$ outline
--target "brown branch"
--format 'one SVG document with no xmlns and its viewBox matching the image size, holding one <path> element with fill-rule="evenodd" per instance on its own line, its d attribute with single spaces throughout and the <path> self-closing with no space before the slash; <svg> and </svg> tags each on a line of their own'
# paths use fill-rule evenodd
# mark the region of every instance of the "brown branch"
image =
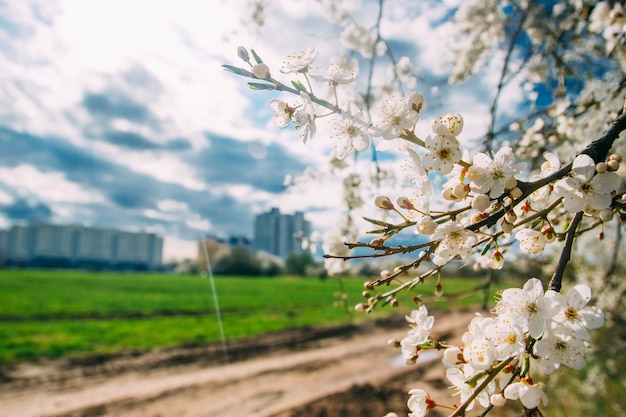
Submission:
<svg viewBox="0 0 626 417">
<path fill-rule="evenodd" d="M 571 253 L 572 251 L 574 238 L 576 234 L 576 230 L 583 216 L 583 212 L 579 211 L 574 217 L 566 233 L 566 241 L 564 246 L 558 263 L 554 273 L 549 283 L 549 289 L 560 293 L 563 275 L 566 267 L 571 258 Z"/>
</svg>

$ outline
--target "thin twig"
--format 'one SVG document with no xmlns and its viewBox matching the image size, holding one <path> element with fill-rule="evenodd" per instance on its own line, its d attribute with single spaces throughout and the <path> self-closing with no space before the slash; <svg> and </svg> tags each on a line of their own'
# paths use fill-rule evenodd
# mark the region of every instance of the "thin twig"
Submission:
<svg viewBox="0 0 626 417">
<path fill-rule="evenodd" d="M 583 216 L 583 212 L 581 211 L 576 213 L 566 233 L 566 241 L 564 246 L 558 263 L 554 273 L 549 283 L 549 289 L 558 292 L 561 290 L 563 274 L 567 265 L 571 258 L 573 243 L 577 228 Z"/>
</svg>

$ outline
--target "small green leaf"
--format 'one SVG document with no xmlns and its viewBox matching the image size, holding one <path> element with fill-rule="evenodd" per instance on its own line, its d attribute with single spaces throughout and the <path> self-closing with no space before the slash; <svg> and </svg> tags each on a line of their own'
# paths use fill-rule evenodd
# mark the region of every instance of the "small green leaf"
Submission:
<svg viewBox="0 0 626 417">
<path fill-rule="evenodd" d="M 249 82 L 248 84 L 251 89 L 256 90 L 275 90 L 275 85 L 271 84 L 261 83 L 257 83 Z"/>
<path fill-rule="evenodd" d="M 382 234 L 387 232 L 389 230 L 387 229 L 379 229 L 375 230 L 367 231 L 366 234 Z"/>
<path fill-rule="evenodd" d="M 482 251 L 481 254 L 481 256 L 484 256 L 491 247 L 493 240 L 490 240 L 485 246 Z"/>
<path fill-rule="evenodd" d="M 363 217 L 363 219 L 373 224 L 380 226 L 388 227 L 392 225 L 388 223 L 383 221 L 372 219 L 371 218 Z"/>
<path fill-rule="evenodd" d="M 299 91 L 303 92 L 307 92 L 305 85 L 300 81 L 298 80 L 292 80 L 291 82 L 294 87 Z"/>
<path fill-rule="evenodd" d="M 260 64 L 264 62 L 262 60 L 253 49 L 251 49 L 251 52 L 257 64 Z"/>
<path fill-rule="evenodd" d="M 253 73 L 250 72 L 241 68 L 228 65 L 225 64 L 221 66 L 226 70 L 233 73 L 244 76 L 252 78 L 256 78 Z"/>
</svg>

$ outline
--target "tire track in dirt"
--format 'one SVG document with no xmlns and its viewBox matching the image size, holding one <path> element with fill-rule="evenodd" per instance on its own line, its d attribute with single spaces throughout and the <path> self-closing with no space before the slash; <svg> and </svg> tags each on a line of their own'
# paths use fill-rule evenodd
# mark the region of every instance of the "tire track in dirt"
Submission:
<svg viewBox="0 0 626 417">
<path fill-rule="evenodd" d="M 404 365 L 398 351 L 385 344 L 390 337 L 401 338 L 406 334 L 406 325 L 400 316 L 395 330 L 371 326 L 364 332 L 357 332 L 348 337 L 335 337 L 313 343 L 312 347 L 296 351 L 282 350 L 254 358 L 219 366 L 193 364 L 173 367 L 131 371 L 107 376 L 87 377 L 64 385 L 53 382 L 23 387 L 7 385 L 0 392 L 0 414 L 4 417 L 97 417 L 231 417 L 244 416 L 267 417 L 288 416 L 289 411 L 324 399 L 362 384 L 379 384 L 416 370 Z M 446 335 L 447 340 L 458 340 L 471 318 L 470 313 L 455 313 L 436 319 L 435 335 Z M 438 359 L 437 354 L 429 359 Z"/>
</svg>

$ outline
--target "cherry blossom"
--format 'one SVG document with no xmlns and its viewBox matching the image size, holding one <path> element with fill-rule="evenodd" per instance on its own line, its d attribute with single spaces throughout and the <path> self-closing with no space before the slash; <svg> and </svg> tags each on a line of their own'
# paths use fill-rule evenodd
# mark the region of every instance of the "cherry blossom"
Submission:
<svg viewBox="0 0 626 417">
<path fill-rule="evenodd" d="M 426 391 L 419 389 L 411 389 L 409 392 L 410 397 L 406 404 L 411 412 L 409 413 L 409 417 L 423 417 L 426 415 L 429 408 L 427 402 L 429 399 L 428 393 Z"/>
<path fill-rule="evenodd" d="M 465 229 L 463 225 L 457 221 L 453 221 L 439 226 L 432 236 L 433 241 L 440 241 L 434 253 L 433 262 L 437 265 L 444 265 L 458 255 L 462 259 L 466 259 L 471 256 L 473 246 L 476 242 L 476 236 L 474 232 Z"/>
<path fill-rule="evenodd" d="M 433 130 L 436 134 L 443 135 L 451 135 L 455 137 L 457 136 L 462 132 L 464 125 L 463 117 L 459 114 L 453 115 L 449 113 L 446 113 L 433 121 Z"/>
<path fill-rule="evenodd" d="M 446 376 L 451 383 L 453 384 L 457 391 L 455 394 L 460 396 L 461 402 L 465 402 L 474 392 L 476 388 L 467 383 L 469 379 L 475 374 L 475 370 L 470 365 L 464 365 L 463 369 L 457 368 L 448 368 L 446 371 Z M 489 395 L 487 391 L 483 389 L 476 397 L 476 399 L 471 401 L 466 408 L 468 411 L 473 409 L 476 400 L 484 407 L 489 407 Z"/>
<path fill-rule="evenodd" d="M 335 141 L 335 151 L 337 159 L 344 159 L 356 150 L 361 152 L 368 149 L 371 141 L 368 132 L 362 125 L 362 123 L 358 123 L 355 119 L 365 120 L 363 113 L 359 112 L 353 117 L 350 111 L 344 112 L 341 119 L 334 119 L 329 122 L 334 130 L 334 134 L 329 137 Z"/>
<path fill-rule="evenodd" d="M 519 399 L 526 409 L 531 409 L 537 408 L 542 403 L 544 406 L 549 404 L 547 396 L 543 390 L 543 384 L 540 383 L 536 384 L 529 383 L 525 377 L 521 381 L 513 383 L 504 389 L 504 398 L 515 400 Z"/>
<path fill-rule="evenodd" d="M 581 369 L 585 366 L 584 352 L 587 346 L 584 341 L 576 336 L 573 331 L 563 326 L 554 326 L 546 330 L 540 340 L 538 340 L 534 347 L 534 353 L 541 358 L 541 365 L 542 371 L 546 374 L 550 374 L 555 371 L 563 364 L 574 369 Z"/>
<path fill-rule="evenodd" d="M 391 98 L 384 101 L 381 105 L 378 110 L 379 119 L 373 125 L 372 134 L 376 136 L 381 136 L 385 139 L 396 139 L 406 130 L 413 128 L 419 119 L 419 113 L 413 109 L 413 97 L 410 93 L 400 98 Z"/>
<path fill-rule="evenodd" d="M 275 99 L 270 101 L 270 106 L 274 111 L 274 123 L 278 128 L 283 128 L 289 125 L 297 108 L 289 106 L 285 101 Z"/>
<path fill-rule="evenodd" d="M 523 253 L 534 255 L 540 255 L 543 251 L 546 243 L 546 239 L 544 235 L 540 232 L 536 230 L 528 228 L 526 228 L 519 231 L 515 234 L 515 238 L 519 241 L 520 249 Z"/>
<path fill-rule="evenodd" d="M 300 53 L 301 54 L 294 53 L 288 56 L 286 61 L 284 61 L 280 69 L 281 73 L 303 73 L 307 72 L 310 66 L 315 60 L 317 57 L 318 53 L 315 47 L 310 46 L 305 50 Z"/>
<path fill-rule="evenodd" d="M 443 175 L 447 174 L 453 169 L 454 165 L 461 160 L 461 150 L 459 141 L 452 134 L 438 134 L 434 135 L 429 135 L 425 140 L 427 152 L 423 159 L 424 167 L 428 170 L 436 170 Z"/>
<path fill-rule="evenodd" d="M 301 92 L 300 94 L 304 101 L 303 105 L 297 108 L 292 117 L 295 124 L 296 129 L 300 131 L 300 136 L 304 143 L 315 136 L 316 131 L 315 116 L 311 100 L 308 94 Z"/>
<path fill-rule="evenodd" d="M 433 193 L 433 187 L 432 183 L 429 179 L 426 171 L 423 166 L 419 154 L 412 149 L 407 149 L 410 159 L 404 161 L 401 166 L 412 189 L 414 197 L 413 202 L 416 208 L 425 213 L 430 212 L 430 203 Z M 434 230 L 433 228 L 431 232 L 425 234 L 432 234 Z"/>
<path fill-rule="evenodd" d="M 586 329 L 593 329 L 601 327 L 604 323 L 604 314 L 598 307 L 592 306 L 586 306 L 591 298 L 591 291 L 589 287 L 583 284 L 579 284 L 569 290 L 565 296 L 561 298 L 562 305 L 559 313 L 554 316 L 554 321 L 574 331 L 578 337 L 588 340 L 590 336 Z"/>
<path fill-rule="evenodd" d="M 473 158 L 473 165 L 469 168 L 468 177 L 477 192 L 484 193 L 489 193 L 489 197 L 496 198 L 502 195 L 504 191 L 514 188 L 516 183 L 515 175 L 519 174 L 525 169 L 525 163 L 520 163 L 514 164 L 514 155 L 511 147 L 503 147 L 491 158 L 485 153 L 478 153 Z"/>
<path fill-rule="evenodd" d="M 429 332 L 432 328 L 434 323 L 434 316 L 428 316 L 428 312 L 426 307 L 422 305 L 416 310 L 412 310 L 409 316 L 406 316 L 406 321 L 410 323 L 411 329 L 408 333 L 408 336 L 401 341 L 402 353 L 405 358 L 409 361 L 413 359 L 416 355 L 416 347 L 428 341 L 429 337 Z"/>
<path fill-rule="evenodd" d="M 355 60 L 354 60 L 347 64 L 348 65 L 331 61 L 327 69 L 322 73 L 310 73 L 311 77 L 316 80 L 322 82 L 327 82 L 334 86 L 341 84 L 348 84 L 356 80 L 359 74 L 358 66 Z"/>
<path fill-rule="evenodd" d="M 504 360 L 513 357 L 518 357 L 525 351 L 526 343 L 524 339 L 523 326 L 523 322 L 519 321 L 520 317 L 508 314 L 503 314 L 492 320 L 486 324 L 483 331 L 487 339 L 494 344 L 497 354 L 497 360 Z"/>
<path fill-rule="evenodd" d="M 556 195 L 563 197 L 563 203 L 567 211 L 574 213 L 584 210 L 588 206 L 596 210 L 600 210 L 609 207 L 612 201 L 611 194 L 619 185 L 619 177 L 613 172 L 596 173 L 595 163 L 592 158 L 585 154 L 581 154 L 574 160 L 571 172 L 571 176 L 557 181 L 554 185 L 554 191 Z"/>
<path fill-rule="evenodd" d="M 543 285 L 539 279 L 535 278 L 530 278 L 524 285 L 522 289 L 514 288 L 507 289 L 502 292 L 501 297 L 495 308 L 496 314 L 511 314 L 521 316 L 527 323 L 528 331 L 530 336 L 536 339 L 542 335 L 546 327 L 547 323 L 560 310 L 559 294 L 553 291 L 549 291 L 544 294 Z"/>
</svg>

